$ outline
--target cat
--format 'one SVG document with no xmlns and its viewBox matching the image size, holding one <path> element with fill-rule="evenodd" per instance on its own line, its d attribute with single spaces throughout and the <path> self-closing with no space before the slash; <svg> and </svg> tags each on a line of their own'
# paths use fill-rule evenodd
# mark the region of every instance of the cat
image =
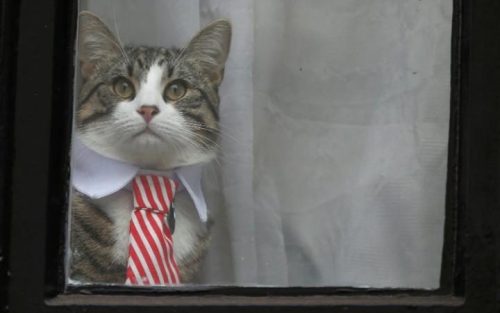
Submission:
<svg viewBox="0 0 500 313">
<path fill-rule="evenodd" d="M 229 53 L 232 28 L 228 20 L 217 20 L 204 28 L 182 49 L 131 45 L 123 46 L 102 20 L 92 13 L 84 11 L 79 14 L 78 48 L 82 83 L 75 115 L 75 135 L 90 149 L 104 156 L 151 170 L 167 170 L 211 161 L 215 157 L 219 132 L 219 98 L 218 89 L 223 79 L 225 63 Z M 125 282 L 128 251 L 129 223 L 132 206 L 132 194 L 126 188 L 100 199 L 93 199 L 75 190 L 71 201 L 69 279 L 82 283 L 111 283 L 120 284 Z M 198 269 L 209 242 L 211 221 L 204 223 L 198 217 L 191 198 L 187 193 L 179 193 L 174 199 L 176 227 L 173 235 L 175 259 L 179 268 L 181 283 L 189 282 Z"/>
</svg>

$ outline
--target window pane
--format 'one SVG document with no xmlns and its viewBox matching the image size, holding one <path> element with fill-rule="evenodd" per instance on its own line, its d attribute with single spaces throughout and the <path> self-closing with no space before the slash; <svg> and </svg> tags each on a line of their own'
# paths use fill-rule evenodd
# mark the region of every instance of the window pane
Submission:
<svg viewBox="0 0 500 313">
<path fill-rule="evenodd" d="M 397 0 L 339 0 L 263 1 L 199 0 L 111 1 L 81 0 L 81 10 L 90 10 L 80 19 L 75 128 L 72 175 L 74 186 L 69 260 L 70 283 L 124 283 L 128 277 L 157 281 L 160 275 L 179 275 L 184 284 L 263 286 L 329 286 L 439 288 L 443 240 L 450 98 L 450 81 L 452 0 L 401 1 Z M 173 197 L 175 212 L 151 217 L 141 210 L 134 225 L 133 196 L 136 175 L 143 175 L 136 186 L 143 197 L 155 202 L 163 190 L 158 177 L 168 175 L 179 188 Z M 162 240 L 163 233 L 148 232 L 157 226 L 173 231 L 174 261 L 162 254 L 170 253 L 170 239 Z M 231 41 L 228 24 L 219 18 L 230 19 L 232 27 Z M 148 265 L 151 275 L 137 274 Z M 202 192 L 196 191 L 201 174 Z M 158 217 L 165 224 L 152 225 Z"/>
</svg>

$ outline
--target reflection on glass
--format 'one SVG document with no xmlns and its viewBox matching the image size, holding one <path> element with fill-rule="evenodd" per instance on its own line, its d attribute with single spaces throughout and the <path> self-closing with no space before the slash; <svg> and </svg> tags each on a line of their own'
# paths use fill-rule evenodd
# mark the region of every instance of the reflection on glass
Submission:
<svg viewBox="0 0 500 313">
<path fill-rule="evenodd" d="M 136 285 L 180 286 L 188 284 L 257 286 L 350 286 L 436 288 L 439 284 L 443 235 L 449 111 L 452 0 L 430 0 L 403 2 L 398 0 L 229 1 L 201 0 L 108 1 L 82 0 L 79 22 L 77 83 L 79 92 L 75 97 L 75 129 L 72 152 L 72 193 L 68 282 L 74 285 L 100 283 Z"/>
</svg>

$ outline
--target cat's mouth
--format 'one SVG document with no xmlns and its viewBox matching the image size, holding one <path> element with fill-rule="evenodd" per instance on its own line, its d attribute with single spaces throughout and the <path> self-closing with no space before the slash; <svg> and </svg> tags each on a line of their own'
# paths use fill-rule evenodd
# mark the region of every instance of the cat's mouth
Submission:
<svg viewBox="0 0 500 313">
<path fill-rule="evenodd" d="M 145 128 L 134 135 L 133 134 L 133 138 L 136 138 L 146 136 L 150 136 L 155 137 L 161 140 L 163 139 L 160 135 L 155 132 L 149 127 L 145 127 Z"/>
</svg>

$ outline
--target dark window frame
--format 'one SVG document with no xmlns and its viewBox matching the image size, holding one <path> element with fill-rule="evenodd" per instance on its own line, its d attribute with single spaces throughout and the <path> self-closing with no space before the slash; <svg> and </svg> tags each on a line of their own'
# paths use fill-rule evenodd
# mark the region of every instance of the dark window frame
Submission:
<svg viewBox="0 0 500 313">
<path fill-rule="evenodd" d="M 161 291 L 149 288 L 140 292 L 129 288 L 111 288 L 102 286 L 70 288 L 64 286 L 64 254 L 69 162 L 68 152 L 72 125 L 73 61 L 76 26 L 76 1 L 4 0 L 0 5 L 0 55 L 3 66 L 0 70 L 0 129 L 6 129 L 0 136 L 0 228 L 0 256 L 8 255 L 7 262 L 0 260 L 0 278 L 7 282 L 0 291 L 0 309 L 15 312 L 158 312 L 176 311 L 190 312 L 276 311 L 282 309 L 300 312 L 326 311 L 383 312 L 496 312 L 500 295 L 498 272 L 499 237 L 496 225 L 500 200 L 500 110 L 497 102 L 500 97 L 500 32 L 497 22 L 500 12 L 500 0 L 473 1 L 454 0 L 451 107 L 446 217 L 441 286 L 438 290 L 335 288 L 210 288 L 194 291 Z"/>
<path fill-rule="evenodd" d="M 18 6 L 11 2 L 5 2 L 0 7 L 0 114 L 0 282 L 8 280 L 8 258 L 7 253 L 8 249 L 9 227 L 9 222 L 10 217 L 6 208 L 10 207 L 10 199 L 9 194 L 10 188 L 12 161 L 12 110 L 5 105 L 1 105 L 1 103 L 14 103 L 15 81 L 14 71 L 15 69 L 15 51 L 11 47 L 15 46 L 17 35 L 17 25 L 14 21 L 18 11 Z M 0 283 L 0 311 L 7 306 L 7 284 Z"/>
</svg>

